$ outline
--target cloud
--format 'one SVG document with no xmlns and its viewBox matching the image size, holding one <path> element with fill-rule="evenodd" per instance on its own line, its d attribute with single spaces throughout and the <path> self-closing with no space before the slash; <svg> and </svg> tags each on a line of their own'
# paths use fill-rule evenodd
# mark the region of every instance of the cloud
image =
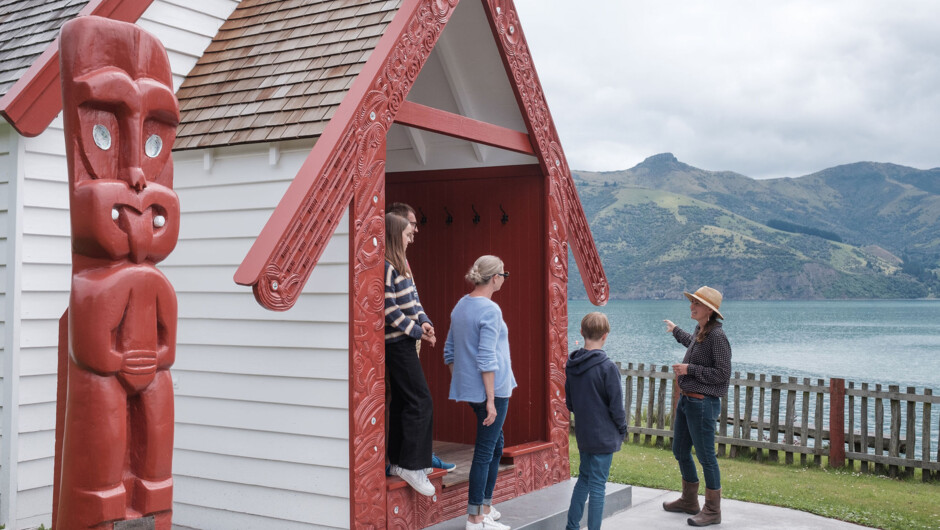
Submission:
<svg viewBox="0 0 940 530">
<path fill-rule="evenodd" d="M 615 170 L 630 167 L 653 154 L 670 150 L 682 161 L 710 170 L 729 170 L 755 177 L 798 176 L 840 164 L 864 160 L 890 162 L 922 168 L 940 167 L 940 57 L 940 2 L 858 0 L 757 2 L 740 0 L 630 0 L 515 0 L 523 26 L 571 167 L 588 170 Z"/>
</svg>

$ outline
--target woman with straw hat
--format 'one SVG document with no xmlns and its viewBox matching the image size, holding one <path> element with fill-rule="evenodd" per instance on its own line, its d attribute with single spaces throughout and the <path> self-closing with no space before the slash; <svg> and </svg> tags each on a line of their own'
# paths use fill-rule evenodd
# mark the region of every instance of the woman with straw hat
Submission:
<svg viewBox="0 0 940 530">
<path fill-rule="evenodd" d="M 720 413 L 721 397 L 727 394 L 731 372 L 731 347 L 719 321 L 723 317 L 719 310 L 723 295 L 717 290 L 704 285 L 694 293 L 683 293 L 690 301 L 691 318 L 698 323 L 691 334 L 678 327 L 670 320 L 664 320 L 667 332 L 671 333 L 677 341 L 687 347 L 683 362 L 672 366 L 677 379 L 680 395 L 673 419 L 673 450 L 682 478 L 682 494 L 678 500 L 663 503 L 664 510 L 671 512 L 682 512 L 695 515 L 687 520 L 690 526 L 704 526 L 721 523 L 720 499 L 721 495 L 720 472 L 715 453 L 715 426 Z M 698 497 L 699 481 L 691 451 L 694 447 L 706 481 L 705 504 L 700 511 Z"/>
</svg>

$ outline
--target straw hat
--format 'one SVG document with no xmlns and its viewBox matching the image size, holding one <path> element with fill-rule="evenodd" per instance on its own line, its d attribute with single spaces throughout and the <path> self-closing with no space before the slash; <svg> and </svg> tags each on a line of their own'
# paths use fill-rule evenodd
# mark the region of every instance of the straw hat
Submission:
<svg viewBox="0 0 940 530">
<path fill-rule="evenodd" d="M 722 293 L 715 289 L 707 286 L 703 286 L 693 293 L 684 292 L 684 295 L 691 301 L 697 301 L 711 309 L 717 314 L 718 318 L 723 319 L 723 316 L 719 310 L 722 300 Z"/>
</svg>

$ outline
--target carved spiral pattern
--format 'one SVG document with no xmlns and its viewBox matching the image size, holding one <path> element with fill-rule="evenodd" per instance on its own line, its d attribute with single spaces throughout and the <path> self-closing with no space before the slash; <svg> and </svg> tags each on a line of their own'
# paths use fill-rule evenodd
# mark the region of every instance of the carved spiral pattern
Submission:
<svg viewBox="0 0 940 530">
<path fill-rule="evenodd" d="M 382 69 L 375 78 L 344 138 L 343 148 L 338 150 L 328 166 L 330 181 L 342 178 L 353 182 L 352 198 L 354 219 L 351 299 L 352 309 L 351 338 L 351 371 L 350 375 L 352 420 L 351 448 L 354 452 L 351 477 L 352 528 L 411 528 L 415 526 L 413 503 L 408 490 L 396 490 L 386 495 L 384 468 L 385 447 L 384 442 L 384 297 L 383 268 L 384 264 L 385 138 L 399 108 L 421 70 L 458 0 L 422 0 L 411 14 L 399 12 L 398 16 L 409 16 L 406 30 L 395 44 Z M 394 514 L 393 505 L 400 505 L 399 514 Z"/>
<path fill-rule="evenodd" d="M 284 274 L 276 264 L 269 264 L 266 268 L 258 283 L 253 286 L 253 291 L 257 299 L 266 307 L 277 310 L 286 310 L 293 306 L 302 288 L 300 277 L 296 274 Z"/>
<path fill-rule="evenodd" d="M 417 510 L 413 509 L 414 495 L 409 488 L 399 488 L 388 493 L 387 499 L 388 507 L 388 523 L 387 528 L 397 530 L 411 530 L 418 527 L 415 520 L 417 516 Z"/>
</svg>

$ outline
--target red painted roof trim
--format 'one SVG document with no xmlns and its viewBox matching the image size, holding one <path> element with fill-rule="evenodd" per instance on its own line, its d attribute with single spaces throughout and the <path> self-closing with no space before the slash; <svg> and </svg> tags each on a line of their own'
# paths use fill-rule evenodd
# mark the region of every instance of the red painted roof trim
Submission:
<svg viewBox="0 0 940 530">
<path fill-rule="evenodd" d="M 22 136 L 33 137 L 42 133 L 61 110 L 62 102 L 59 69 L 58 36 L 23 75 L 0 100 L 0 113 Z M 80 12 L 77 16 L 86 16 L 93 15 L 125 22 L 136 22 L 154 0 L 91 0 Z"/>
</svg>

